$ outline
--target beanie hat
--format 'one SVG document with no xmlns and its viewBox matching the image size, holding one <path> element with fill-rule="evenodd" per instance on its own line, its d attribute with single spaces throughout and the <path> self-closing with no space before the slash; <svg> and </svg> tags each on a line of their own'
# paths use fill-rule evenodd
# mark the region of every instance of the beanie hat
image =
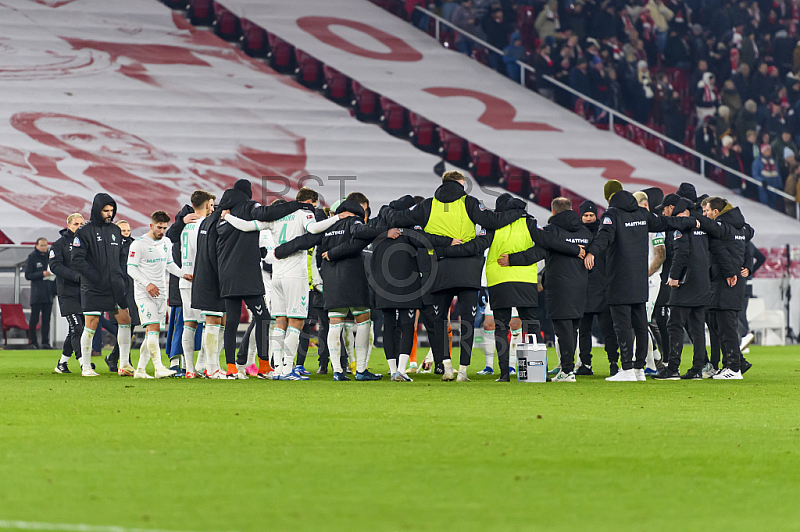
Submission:
<svg viewBox="0 0 800 532">
<path fill-rule="evenodd" d="M 607 181 L 604 186 L 604 197 L 608 202 L 614 194 L 623 190 L 622 184 L 617 180 L 612 179 Z"/>
<path fill-rule="evenodd" d="M 693 203 L 697 201 L 697 195 L 696 190 L 693 184 L 684 182 L 680 184 L 680 185 L 676 192 L 677 195 L 686 199 Z"/>
<path fill-rule="evenodd" d="M 772 147 L 770 145 L 765 143 L 760 146 L 760 151 L 762 155 L 765 155 L 766 150 Z"/>
<path fill-rule="evenodd" d="M 598 211 L 596 204 L 593 201 L 587 200 L 581 203 L 579 208 L 581 217 L 588 212 L 593 212 L 597 217 Z"/>
<path fill-rule="evenodd" d="M 233 187 L 234 190 L 239 190 L 247 195 L 248 199 L 252 199 L 252 193 L 251 184 L 249 180 L 245 179 L 237 180 Z"/>
</svg>

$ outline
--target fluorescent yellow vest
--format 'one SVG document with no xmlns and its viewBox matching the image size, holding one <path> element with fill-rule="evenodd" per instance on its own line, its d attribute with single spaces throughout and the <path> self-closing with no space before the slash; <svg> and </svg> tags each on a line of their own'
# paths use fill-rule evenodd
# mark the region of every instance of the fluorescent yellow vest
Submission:
<svg viewBox="0 0 800 532">
<path fill-rule="evenodd" d="M 486 266 L 486 273 L 487 285 L 491 287 L 506 282 L 514 282 L 537 283 L 537 265 L 500 267 L 497 262 L 498 258 L 502 255 L 525 251 L 534 245 L 528 229 L 526 219 L 523 217 L 510 224 L 495 231 L 493 241 L 488 251 Z"/>
<path fill-rule="evenodd" d="M 463 196 L 456 201 L 449 203 L 444 203 L 434 198 L 432 202 L 431 212 L 424 231 L 432 234 L 459 239 L 465 243 L 475 238 L 475 224 L 469 217 L 465 207 L 465 200 L 466 196 Z"/>
</svg>

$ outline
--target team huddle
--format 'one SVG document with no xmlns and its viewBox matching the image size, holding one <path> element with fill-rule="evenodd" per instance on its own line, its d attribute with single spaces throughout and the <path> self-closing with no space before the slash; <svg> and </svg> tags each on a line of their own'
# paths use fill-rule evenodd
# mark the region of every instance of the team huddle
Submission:
<svg viewBox="0 0 800 532">
<path fill-rule="evenodd" d="M 446 381 L 466 382 L 477 330 L 482 329 L 486 368 L 477 374 L 492 374 L 495 352 L 500 368 L 499 382 L 509 382 L 514 370 L 514 341 L 540 335 L 539 294 L 542 285 L 547 316 L 552 321 L 560 363 L 552 374 L 552 382 L 576 382 L 576 375 L 592 375 L 591 332 L 594 321 L 599 321 L 613 381 L 696 379 L 739 379 L 750 366 L 739 350 L 738 314 L 745 302 L 745 280 L 753 266 L 748 244 L 754 233 L 738 209 L 719 197 L 698 197 L 692 185 L 685 184 L 675 193 L 627 192 L 618 181 L 608 181 L 604 191 L 609 208 L 599 217 L 597 205 L 585 200 L 577 213 L 568 198 L 555 198 L 547 225 L 540 228 L 523 201 L 503 193 L 492 211 L 464 191 L 465 176 L 450 170 L 431 198 L 403 196 L 370 217 L 369 199 L 355 191 L 325 210 L 318 206 L 319 194 L 307 187 L 299 190 L 294 201 L 277 200 L 267 207 L 253 200 L 250 181 L 240 180 L 219 199 L 204 190 L 196 190 L 171 225 L 167 212 L 153 212 L 149 232 L 134 241 L 126 222 L 113 223 L 118 204 L 105 192 L 95 196 L 89 221 L 74 213 L 49 253 L 51 269 L 57 276 L 60 309 L 70 328 L 56 372 L 69 372 L 66 363 L 73 352 L 80 361 L 82 376 L 98 376 L 91 361 L 92 341 L 105 312 L 116 318 L 119 359 L 108 363 L 120 376 L 231 379 L 309 380 L 304 364 L 310 335 L 318 325 L 320 375 L 332 365 L 334 381 L 382 379 L 368 368 L 372 342 L 372 317 L 381 312 L 385 352 L 392 381 L 411 381 L 410 372 L 431 368 Z M 170 368 L 162 362 L 159 337 L 169 306 L 183 322 L 177 330 L 183 355 L 171 354 Z M 429 357 L 419 368 L 415 361 L 418 322 L 425 326 L 431 347 Z M 146 332 L 136 369 L 131 364 L 131 327 L 140 325 Z M 694 346 L 691 369 L 679 374 L 685 330 Z M 458 368 L 451 362 L 453 309 L 458 314 Z M 252 318 L 241 344 L 236 340 L 244 303 Z M 177 305 L 169 300 L 171 278 L 181 296 Z M 712 339 L 710 357 L 705 344 L 706 322 Z M 146 372 L 151 360 L 155 376 Z M 544 273 L 536 267 L 544 259 Z"/>
</svg>

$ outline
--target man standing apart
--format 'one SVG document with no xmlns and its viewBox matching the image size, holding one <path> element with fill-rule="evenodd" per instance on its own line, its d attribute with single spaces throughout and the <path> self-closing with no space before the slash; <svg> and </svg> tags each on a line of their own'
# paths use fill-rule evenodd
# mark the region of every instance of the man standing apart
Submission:
<svg viewBox="0 0 800 532">
<path fill-rule="evenodd" d="M 81 338 L 81 353 L 82 375 L 89 377 L 99 376 L 91 366 L 91 345 L 101 314 L 107 311 L 115 315 L 118 325 L 117 339 L 120 350 L 120 362 L 117 373 L 121 376 L 133 376 L 134 370 L 130 362 L 131 323 L 125 289 L 126 279 L 126 257 L 124 252 L 122 235 L 118 226 L 112 223 L 117 211 L 117 203 L 108 193 L 99 193 L 94 198 L 89 222 L 77 230 L 73 243 L 72 255 L 74 267 L 81 275 L 81 304 L 85 318 L 85 325 Z"/>
<path fill-rule="evenodd" d="M 40 345 L 37 341 L 36 332 L 41 315 L 41 335 L 42 339 L 41 348 L 46 349 L 51 349 L 49 343 L 50 323 L 53 299 L 56 292 L 53 274 L 48 268 L 48 242 L 46 238 L 41 237 L 36 240 L 35 248 L 27 258 L 25 270 L 25 278 L 31 282 L 31 289 L 30 298 L 31 310 L 28 333 L 30 348 L 38 349 Z"/>
<path fill-rule="evenodd" d="M 56 277 L 58 301 L 61 315 L 67 319 L 69 330 L 68 334 L 64 342 L 61 357 L 55 369 L 55 373 L 71 373 L 68 368 L 67 363 L 73 352 L 79 361 L 81 356 L 80 339 L 83 329 L 84 319 L 81 308 L 80 293 L 80 275 L 72 266 L 72 245 L 76 231 L 83 224 L 84 218 L 80 213 L 73 213 L 67 219 L 67 228 L 60 230 L 61 238 L 53 243 L 49 256 L 49 269 Z"/>
</svg>

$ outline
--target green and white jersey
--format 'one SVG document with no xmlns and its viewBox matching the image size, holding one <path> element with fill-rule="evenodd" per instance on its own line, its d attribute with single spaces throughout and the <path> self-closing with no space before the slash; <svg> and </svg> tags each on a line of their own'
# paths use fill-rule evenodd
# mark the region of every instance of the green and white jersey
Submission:
<svg viewBox="0 0 800 532">
<path fill-rule="evenodd" d="M 182 274 L 172 259 L 172 243 L 167 237 L 155 241 L 146 234 L 137 239 L 131 244 L 127 264 L 128 273 L 134 281 L 135 292 L 144 292 L 147 284 L 154 284 L 162 294 L 167 294 L 167 284 L 166 275 L 168 271 L 174 275 Z"/>
<path fill-rule="evenodd" d="M 655 248 L 659 246 L 665 246 L 665 234 L 662 232 L 655 232 L 653 233 L 649 233 L 648 258 L 648 268 L 655 258 Z M 660 276 L 663 266 L 660 266 L 656 272 L 650 277 L 650 281 L 655 280 L 657 283 L 660 282 Z"/>
<path fill-rule="evenodd" d="M 194 274 L 194 264 L 197 251 L 197 243 L 200 225 L 205 218 L 202 218 L 196 221 L 186 224 L 181 234 L 181 270 L 183 274 Z M 181 277 L 179 287 L 182 288 L 191 288 L 192 282 Z"/>
</svg>

